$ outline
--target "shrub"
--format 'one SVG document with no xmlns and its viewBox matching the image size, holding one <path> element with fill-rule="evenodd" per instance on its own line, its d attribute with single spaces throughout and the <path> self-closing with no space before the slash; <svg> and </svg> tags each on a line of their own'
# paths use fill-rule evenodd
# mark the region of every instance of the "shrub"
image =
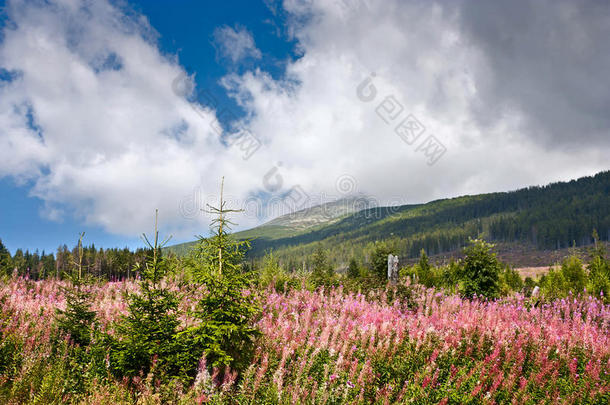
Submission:
<svg viewBox="0 0 610 405">
<path fill-rule="evenodd" d="M 523 283 L 524 284 L 523 291 L 524 295 L 528 297 L 530 297 L 533 291 L 536 286 L 536 283 L 530 276 L 526 277 Z"/>
<path fill-rule="evenodd" d="M 517 271 L 508 266 L 507 265 L 501 273 L 501 284 L 504 291 L 504 295 L 506 295 L 512 291 L 518 292 L 522 290 L 524 286 L 523 280 Z"/>
</svg>

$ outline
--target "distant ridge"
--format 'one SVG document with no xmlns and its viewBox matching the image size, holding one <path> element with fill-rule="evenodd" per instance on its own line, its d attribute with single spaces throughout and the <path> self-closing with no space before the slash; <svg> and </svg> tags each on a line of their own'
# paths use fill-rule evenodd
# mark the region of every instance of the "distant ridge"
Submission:
<svg viewBox="0 0 610 405">
<path fill-rule="evenodd" d="M 559 249 L 571 246 L 585 246 L 592 243 L 592 233 L 595 228 L 601 240 L 610 240 L 610 170 L 567 182 L 559 182 L 540 187 L 536 186 L 508 192 L 501 192 L 444 199 L 422 204 L 387 207 L 361 206 L 365 201 L 363 196 L 356 196 L 313 207 L 276 218 L 256 228 L 236 233 L 235 237 L 254 239 L 249 257 L 254 258 L 261 256 L 271 248 L 283 261 L 296 265 L 309 257 L 319 242 L 333 252 L 332 257 L 338 266 L 353 256 L 364 257 L 371 251 L 376 241 L 386 240 L 394 244 L 401 257 L 416 257 L 423 248 L 431 255 L 457 250 L 467 242 L 469 237 L 481 237 L 495 242 L 528 244 L 537 249 Z M 192 243 L 171 247 L 178 254 L 184 253 Z"/>
</svg>

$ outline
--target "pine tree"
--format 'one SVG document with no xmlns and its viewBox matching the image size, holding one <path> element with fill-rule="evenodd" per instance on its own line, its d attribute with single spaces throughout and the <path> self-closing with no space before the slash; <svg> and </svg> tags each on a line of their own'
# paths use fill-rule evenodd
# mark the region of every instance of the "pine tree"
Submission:
<svg viewBox="0 0 610 405">
<path fill-rule="evenodd" d="M 312 260 L 312 277 L 316 284 L 323 284 L 325 280 L 326 280 L 332 276 L 334 272 L 332 267 L 329 262 L 326 253 L 321 244 L 318 244 L 316 251 L 314 253 Z"/>
<path fill-rule="evenodd" d="M 140 273 L 139 292 L 128 294 L 128 315 L 121 319 L 117 325 L 117 338 L 111 340 L 111 367 L 114 374 L 121 377 L 126 376 L 134 376 L 141 372 L 148 374 L 156 358 L 155 370 L 162 379 L 168 376 L 181 376 L 186 372 L 183 363 L 183 351 L 177 338 L 180 324 L 177 311 L 179 302 L 177 295 L 166 287 L 162 285 L 161 280 L 167 275 L 169 270 L 165 258 L 161 255 L 161 250 L 167 243 L 171 237 L 160 242 L 158 230 L 158 209 L 155 214 L 155 226 L 153 243 L 149 240 L 146 234 L 142 234 L 142 239 L 149 248 L 149 253 L 143 266 L 137 266 Z"/>
<path fill-rule="evenodd" d="M 195 281 L 205 287 L 206 292 L 198 303 L 195 316 L 200 320 L 200 324 L 191 328 L 188 332 L 196 347 L 201 348 L 209 364 L 216 367 L 227 366 L 239 370 L 247 365 L 253 352 L 254 342 L 260 333 L 254 323 L 261 312 L 259 299 L 253 287 L 253 274 L 242 270 L 245 252 L 250 246 L 249 241 L 237 241 L 229 233 L 232 222 L 227 218 L 227 214 L 242 211 L 229 209 L 223 199 L 224 177 L 221 184 L 219 207 L 208 206 L 208 212 L 216 216 L 211 225 L 211 236 L 207 238 L 200 237 L 197 245 L 187 264 Z"/>
<path fill-rule="evenodd" d="M 22 249 L 17 249 L 13 257 L 12 262 L 14 269 L 12 270 L 17 271 L 17 274 L 22 276 L 25 275 L 26 267 L 26 260 L 23 253 Z"/>
<path fill-rule="evenodd" d="M 354 258 L 351 258 L 351 259 L 348 266 L 347 272 L 347 276 L 350 278 L 356 278 L 360 276 L 360 269 L 358 265 L 358 264 Z"/>
<path fill-rule="evenodd" d="M 273 256 L 273 251 L 269 251 L 263 258 L 262 268 L 260 274 L 259 281 L 261 286 L 266 287 L 275 282 L 283 276 L 283 271 L 277 259 Z"/>
<path fill-rule="evenodd" d="M 78 245 L 78 262 L 73 262 L 78 272 L 74 272 L 68 276 L 70 283 L 68 287 L 64 288 L 64 293 L 66 297 L 66 310 L 56 310 L 56 322 L 60 331 L 69 334 L 72 341 L 80 346 L 88 346 L 91 341 L 92 326 L 96 318 L 96 312 L 92 310 L 92 298 L 91 293 L 86 289 L 82 275 L 82 262 L 83 252 L 82 241 L 84 236 L 84 232 L 80 234 Z"/>
<path fill-rule="evenodd" d="M 591 257 L 587 265 L 588 271 L 589 272 L 588 289 L 591 293 L 607 302 L 610 298 L 610 263 L 606 257 L 606 250 L 603 244 L 596 245 L 591 252 Z"/>
<path fill-rule="evenodd" d="M 420 283 L 427 287 L 431 287 L 435 285 L 434 275 L 431 266 L 430 266 L 428 257 L 424 249 L 421 249 L 420 254 L 420 259 L 417 266 L 417 272 Z"/>
<path fill-rule="evenodd" d="M 575 252 L 562 262 L 561 269 L 562 274 L 568 286 L 568 290 L 573 292 L 575 294 L 583 293 L 584 287 L 585 289 L 587 275 L 583 267 L 583 263 Z"/>
<path fill-rule="evenodd" d="M 394 254 L 394 250 L 385 242 L 376 242 L 374 250 L 372 254 L 371 261 L 372 272 L 380 279 L 387 279 L 388 259 L 389 254 Z"/>
<path fill-rule="evenodd" d="M 492 251 L 493 245 L 478 239 L 471 240 L 469 245 L 464 249 L 465 257 L 460 264 L 459 274 L 462 292 L 466 297 L 481 296 L 488 298 L 494 298 L 498 297 L 500 290 L 499 280 L 500 281 L 501 264 L 494 253 Z"/>
<path fill-rule="evenodd" d="M 10 276 L 13 270 L 12 265 L 12 261 L 10 253 L 3 243 L 0 238 L 0 275 L 6 274 L 6 275 Z"/>
</svg>

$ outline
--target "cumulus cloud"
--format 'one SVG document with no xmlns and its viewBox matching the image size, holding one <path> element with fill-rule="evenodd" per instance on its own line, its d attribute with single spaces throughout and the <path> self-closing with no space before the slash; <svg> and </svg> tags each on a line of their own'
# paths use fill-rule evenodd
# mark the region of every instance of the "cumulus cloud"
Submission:
<svg viewBox="0 0 610 405">
<path fill-rule="evenodd" d="M 163 221 L 173 233 L 191 235 L 205 223 L 200 215 L 186 222 L 179 212 L 180 197 L 191 194 L 194 187 L 202 187 L 207 193 L 215 191 L 222 174 L 232 178 L 232 185 L 240 190 L 249 190 L 248 174 L 239 167 L 239 162 L 229 165 L 223 157 L 230 153 L 210 124 L 215 121 L 215 111 L 187 101 L 188 95 L 176 91 L 172 83 L 184 73 L 177 61 L 163 56 L 154 42 L 154 32 L 143 17 L 136 17 L 104 1 L 86 2 L 65 0 L 46 3 L 17 1 L 8 2 L 7 12 L 11 22 L 4 31 L 0 52 L 0 68 L 7 72 L 0 88 L 0 175 L 33 182 L 31 194 L 42 199 L 46 205 L 42 214 L 58 220 L 62 211 L 114 233 L 132 235 L 149 228 L 155 208 L 159 208 Z"/>
<path fill-rule="evenodd" d="M 214 122 L 224 112 L 193 103 L 193 83 L 176 60 L 160 54 L 155 42 L 155 33 L 144 18 L 103 1 L 58 0 L 42 3 L 13 0 L 8 3 L 9 20 L 0 49 L 0 174 L 33 184 L 31 193 L 45 201 L 47 216 L 76 215 L 111 232 L 132 235 L 148 228 L 154 208 L 159 208 L 169 230 L 184 235 L 200 232 L 207 220 L 197 211 L 215 194 L 221 175 L 228 177 L 226 195 L 234 206 L 246 207 L 251 215 L 238 220 L 244 228 L 292 208 L 345 196 L 345 188 L 337 183 L 349 179 L 349 192 L 372 194 L 380 204 L 404 204 L 464 194 L 510 189 L 577 177 L 608 168 L 608 75 L 607 7 L 596 3 L 551 2 L 546 7 L 534 2 L 487 2 L 473 7 L 471 2 L 287 0 L 274 6 L 287 24 L 286 31 L 297 43 L 300 57 L 288 63 L 285 76 L 277 80 L 259 68 L 226 76 L 222 83 L 246 113 L 227 135 Z M 220 48 L 231 61 L 262 57 L 246 29 L 223 27 L 216 31 Z M 272 206 L 271 211 L 261 212 L 261 200 Z"/>
<path fill-rule="evenodd" d="M 245 58 L 250 57 L 256 59 L 260 59 L 262 55 L 260 51 L 256 46 L 252 34 L 244 27 L 239 25 L 234 28 L 227 26 L 217 28 L 214 32 L 214 38 L 219 55 L 228 59 L 235 63 Z"/>
</svg>

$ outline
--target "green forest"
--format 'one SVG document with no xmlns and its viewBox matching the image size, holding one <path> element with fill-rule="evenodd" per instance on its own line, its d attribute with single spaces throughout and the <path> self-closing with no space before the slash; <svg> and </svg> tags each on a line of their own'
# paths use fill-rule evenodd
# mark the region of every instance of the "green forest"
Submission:
<svg viewBox="0 0 610 405">
<path fill-rule="evenodd" d="M 591 177 L 539 187 L 531 187 L 514 191 L 460 197 L 435 201 L 426 204 L 366 209 L 345 217 L 337 222 L 288 237 L 260 237 L 253 240 L 250 258 L 260 257 L 272 249 L 279 258 L 289 263 L 289 267 L 300 267 L 314 251 L 319 243 L 332 252 L 335 265 L 347 263 L 351 257 L 359 257 L 366 261 L 376 243 L 383 241 L 392 245 L 402 258 L 417 258 L 423 248 L 428 255 L 456 251 L 466 245 L 470 238 L 481 238 L 494 242 L 526 242 L 540 249 L 558 249 L 576 246 L 585 246 L 593 243 L 593 229 L 599 234 L 599 240 L 606 241 L 610 238 L 610 171 L 605 171 Z"/>
</svg>

